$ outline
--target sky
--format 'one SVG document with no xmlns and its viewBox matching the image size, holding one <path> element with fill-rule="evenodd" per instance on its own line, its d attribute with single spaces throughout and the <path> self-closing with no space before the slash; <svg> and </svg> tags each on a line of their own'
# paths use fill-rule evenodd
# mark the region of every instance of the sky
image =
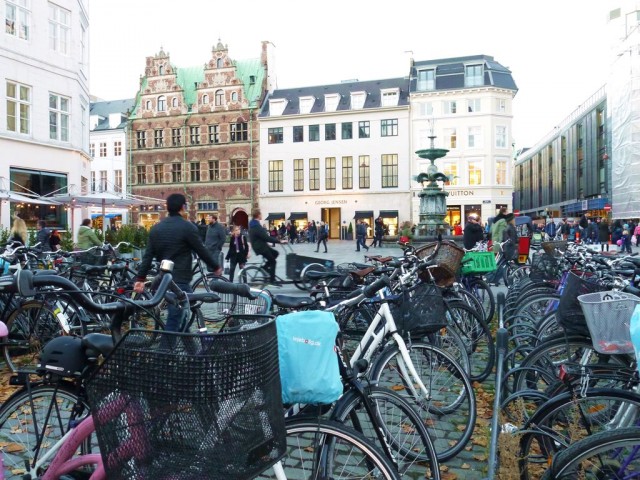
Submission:
<svg viewBox="0 0 640 480">
<path fill-rule="evenodd" d="M 288 88 L 336 83 L 348 79 L 366 80 L 406 76 L 411 55 L 416 61 L 479 54 L 489 55 L 511 70 L 519 90 L 514 100 L 513 137 L 517 149 L 534 145 L 607 81 L 609 46 L 606 33 L 606 15 L 618 2 L 595 0 L 539 0 L 532 2 L 517 0 L 422 0 L 397 3 L 350 0 L 313 2 L 296 0 L 247 0 L 241 1 L 193 0 L 90 0 L 90 90 L 104 101 L 135 97 L 147 56 L 156 54 L 162 46 L 171 56 L 171 62 L 179 68 L 205 64 L 211 57 L 211 48 L 220 40 L 228 45 L 231 58 L 240 59 L 260 57 L 261 41 L 268 40 L 275 46 L 277 87 Z"/>
</svg>

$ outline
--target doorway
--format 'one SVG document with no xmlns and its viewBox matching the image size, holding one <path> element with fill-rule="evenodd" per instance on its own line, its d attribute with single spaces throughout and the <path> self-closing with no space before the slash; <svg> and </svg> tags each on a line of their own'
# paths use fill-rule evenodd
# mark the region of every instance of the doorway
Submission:
<svg viewBox="0 0 640 480">
<path fill-rule="evenodd" d="M 341 208 L 321 208 L 321 220 L 329 226 L 329 239 L 340 239 L 341 212 Z"/>
</svg>

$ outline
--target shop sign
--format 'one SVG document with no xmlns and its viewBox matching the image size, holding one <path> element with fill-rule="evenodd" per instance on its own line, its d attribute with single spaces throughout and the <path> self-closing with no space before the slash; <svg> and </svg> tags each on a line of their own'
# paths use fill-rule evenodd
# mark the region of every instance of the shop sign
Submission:
<svg viewBox="0 0 640 480">
<path fill-rule="evenodd" d="M 481 203 L 486 204 L 491 204 L 491 200 L 483 200 L 483 202 Z"/>
<path fill-rule="evenodd" d="M 448 192 L 450 196 L 454 197 L 467 196 L 474 196 L 475 192 L 472 190 L 452 190 Z"/>
<path fill-rule="evenodd" d="M 584 211 L 588 210 L 588 200 L 584 200 L 580 203 L 582 203 L 581 208 Z"/>
<path fill-rule="evenodd" d="M 344 205 L 348 203 L 348 201 L 346 200 L 316 200 L 314 205 Z"/>
</svg>

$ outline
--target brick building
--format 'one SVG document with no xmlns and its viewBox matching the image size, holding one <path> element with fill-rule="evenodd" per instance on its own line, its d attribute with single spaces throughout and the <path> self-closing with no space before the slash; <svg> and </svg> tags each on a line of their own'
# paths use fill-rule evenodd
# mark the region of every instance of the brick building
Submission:
<svg viewBox="0 0 640 480">
<path fill-rule="evenodd" d="M 211 58 L 202 66 L 186 68 L 176 67 L 171 63 L 169 54 L 162 51 L 146 59 L 146 66 L 129 124 L 130 155 L 128 173 L 132 193 L 162 199 L 172 193 L 184 193 L 188 199 L 190 219 L 198 220 L 211 213 L 217 213 L 221 222 L 247 225 L 251 209 L 258 204 L 259 147 L 259 130 L 257 116 L 265 93 L 274 87 L 267 68 L 271 44 L 263 41 L 260 59 L 234 60 L 229 56 L 228 47 L 220 42 L 212 49 Z M 154 224 L 163 216 L 162 204 L 134 214 L 133 220 L 145 225 Z"/>
</svg>

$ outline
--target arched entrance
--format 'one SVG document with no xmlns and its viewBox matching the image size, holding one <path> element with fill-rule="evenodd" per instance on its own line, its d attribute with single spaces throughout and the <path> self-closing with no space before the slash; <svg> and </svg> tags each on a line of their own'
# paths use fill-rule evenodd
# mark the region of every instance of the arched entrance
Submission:
<svg viewBox="0 0 640 480">
<path fill-rule="evenodd" d="M 248 215 L 244 209 L 239 208 L 234 211 L 232 215 L 231 222 L 234 225 L 238 225 L 242 227 L 240 228 L 247 229 L 248 227 Z"/>
</svg>

